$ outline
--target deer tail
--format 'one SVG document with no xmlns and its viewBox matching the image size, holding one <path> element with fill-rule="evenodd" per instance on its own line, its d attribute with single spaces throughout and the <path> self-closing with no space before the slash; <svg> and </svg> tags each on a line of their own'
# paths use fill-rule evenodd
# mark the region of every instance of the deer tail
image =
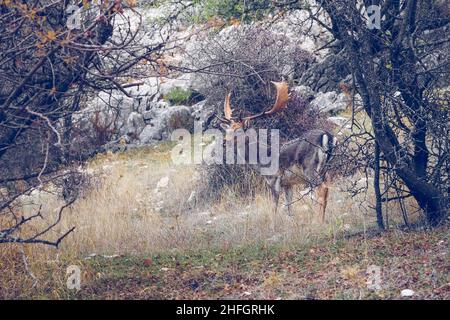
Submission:
<svg viewBox="0 0 450 320">
<path fill-rule="evenodd" d="M 325 153 L 327 156 L 327 163 L 330 158 L 333 150 L 337 144 L 337 138 L 332 135 L 328 133 L 324 133 L 322 137 L 321 145 L 322 149 Z"/>
</svg>

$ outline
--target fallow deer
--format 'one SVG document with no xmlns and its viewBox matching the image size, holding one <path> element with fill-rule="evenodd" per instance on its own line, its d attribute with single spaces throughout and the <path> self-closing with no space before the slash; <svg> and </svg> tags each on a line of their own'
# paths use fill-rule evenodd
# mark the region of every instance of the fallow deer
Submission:
<svg viewBox="0 0 450 320">
<path fill-rule="evenodd" d="M 285 205 L 289 215 L 292 215 L 291 208 L 293 193 L 293 186 L 299 185 L 305 188 L 316 189 L 317 201 L 319 205 L 319 210 L 324 222 L 331 176 L 327 171 L 327 163 L 329 162 L 332 150 L 336 144 L 337 139 L 330 133 L 320 129 L 315 129 L 305 132 L 302 136 L 288 142 L 280 148 L 279 157 L 279 168 L 275 175 L 263 176 L 270 187 L 275 204 L 275 211 L 277 210 L 280 193 L 284 190 L 285 196 Z M 275 85 L 277 92 L 276 101 L 270 109 L 257 114 L 237 119 L 233 117 L 233 110 L 230 103 L 231 93 L 227 94 L 224 105 L 224 118 L 218 117 L 222 122 L 222 126 L 226 132 L 226 140 L 230 139 L 238 129 L 247 129 L 250 125 L 251 120 L 266 116 L 272 115 L 287 107 L 289 99 L 289 91 L 288 84 L 284 82 L 271 82 Z"/>
</svg>

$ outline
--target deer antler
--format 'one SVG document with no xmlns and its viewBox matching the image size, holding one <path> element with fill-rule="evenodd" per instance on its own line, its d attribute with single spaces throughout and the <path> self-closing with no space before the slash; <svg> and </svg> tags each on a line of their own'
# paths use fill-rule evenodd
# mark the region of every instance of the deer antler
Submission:
<svg viewBox="0 0 450 320">
<path fill-rule="evenodd" d="M 225 119 L 228 119 L 226 120 L 230 121 L 232 120 L 232 116 L 233 110 L 231 108 L 230 101 L 231 97 L 231 93 L 228 93 L 225 99 L 224 107 L 224 111 Z"/>
<path fill-rule="evenodd" d="M 247 123 L 251 120 L 264 116 L 273 114 L 279 111 L 287 106 L 287 103 L 290 97 L 288 92 L 289 88 L 287 82 L 271 82 L 275 85 L 277 92 L 276 101 L 270 110 L 264 111 L 258 114 L 249 116 L 243 118 L 238 122 L 234 121 L 232 117 L 233 112 L 230 101 L 231 97 L 231 93 L 228 93 L 225 98 L 224 105 L 224 114 L 225 118 L 217 117 L 223 122 L 225 122 L 232 126 L 238 125 L 241 126 L 245 123 Z"/>
<path fill-rule="evenodd" d="M 288 92 L 289 88 L 287 83 L 285 82 L 274 82 L 272 81 L 276 88 L 277 92 L 276 100 L 274 104 L 271 109 L 260 113 L 255 115 L 249 116 L 242 119 L 245 121 L 247 121 L 255 119 L 264 116 L 273 114 L 279 111 L 287 106 L 287 103 L 290 97 Z"/>
<path fill-rule="evenodd" d="M 288 84 L 285 82 L 272 82 L 275 86 L 277 90 L 277 95 L 276 100 L 272 109 L 266 112 L 265 111 L 265 115 L 270 115 L 286 107 L 289 99 L 290 98 L 288 90 L 289 90 Z"/>
</svg>

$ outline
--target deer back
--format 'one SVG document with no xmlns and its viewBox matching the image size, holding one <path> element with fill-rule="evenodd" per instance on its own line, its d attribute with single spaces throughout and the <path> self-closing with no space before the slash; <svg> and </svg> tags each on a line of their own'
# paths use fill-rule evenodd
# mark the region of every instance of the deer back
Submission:
<svg viewBox="0 0 450 320">
<path fill-rule="evenodd" d="M 285 178 L 285 183 L 289 184 L 302 183 L 310 184 L 315 186 L 321 183 L 323 179 L 323 169 L 328 161 L 333 147 L 335 143 L 335 138 L 329 133 L 323 130 L 315 129 L 307 132 L 299 138 L 288 143 L 281 148 L 280 153 L 280 169 L 281 173 Z"/>
</svg>

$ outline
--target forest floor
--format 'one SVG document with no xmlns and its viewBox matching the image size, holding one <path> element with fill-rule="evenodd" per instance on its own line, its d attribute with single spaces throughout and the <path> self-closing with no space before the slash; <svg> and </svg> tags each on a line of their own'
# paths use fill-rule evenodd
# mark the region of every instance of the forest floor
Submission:
<svg viewBox="0 0 450 320">
<path fill-rule="evenodd" d="M 85 271 L 81 290 L 77 292 L 66 292 L 68 299 L 403 299 L 400 292 L 405 289 L 414 290 L 414 295 L 410 299 L 450 299 L 450 275 L 449 228 L 443 227 L 433 231 L 404 232 L 396 230 L 370 236 L 358 235 L 332 243 L 328 242 L 318 245 L 285 248 L 274 246 L 249 246 L 217 251 L 206 250 L 167 254 L 156 254 L 143 257 L 122 256 L 114 258 L 95 257 L 85 261 L 82 267 Z M 370 265 L 379 266 L 381 271 L 379 279 L 371 278 L 367 272 Z M 380 290 L 369 290 L 367 283 L 371 279 L 380 285 Z"/>
</svg>

